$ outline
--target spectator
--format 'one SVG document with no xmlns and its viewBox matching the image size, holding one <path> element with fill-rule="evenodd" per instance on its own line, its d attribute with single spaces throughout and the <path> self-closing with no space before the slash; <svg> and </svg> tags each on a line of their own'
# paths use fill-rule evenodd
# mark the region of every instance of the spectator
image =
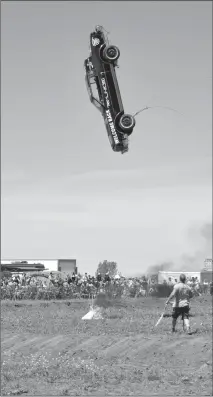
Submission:
<svg viewBox="0 0 213 397">
<path fill-rule="evenodd" d="M 23 273 L 19 275 L 20 285 L 22 285 L 23 275 Z"/>
<path fill-rule="evenodd" d="M 62 278 L 62 276 L 61 278 L 58 274 L 57 279 L 57 283 L 59 287 L 63 287 L 64 281 Z"/>
<path fill-rule="evenodd" d="M 192 277 L 192 288 L 196 287 L 195 286 L 195 279 L 196 278 Z"/>
<path fill-rule="evenodd" d="M 80 278 L 78 274 L 76 274 L 75 283 L 76 287 L 78 285 Z"/>
<path fill-rule="evenodd" d="M 189 278 L 187 282 L 187 284 L 191 289 L 192 285 L 192 280 Z"/>
<path fill-rule="evenodd" d="M 72 274 L 72 282 L 75 283 L 76 277 L 76 275 L 74 271 Z"/>
<path fill-rule="evenodd" d="M 50 272 L 49 277 L 49 281 L 54 285 L 55 284 L 55 280 L 53 274 L 53 272 Z"/>
<path fill-rule="evenodd" d="M 97 274 L 97 281 L 100 282 L 102 281 L 102 278 L 100 272 Z"/>
<path fill-rule="evenodd" d="M 104 281 L 106 282 L 110 282 L 111 280 L 110 275 L 109 277 L 109 273 L 108 271 L 105 275 Z"/>
<path fill-rule="evenodd" d="M 11 279 L 10 281 L 9 279 L 8 286 L 10 287 L 14 285 L 13 279 Z"/>
<path fill-rule="evenodd" d="M 196 276 L 195 283 L 195 289 L 198 293 L 199 295 L 200 293 L 200 283 L 197 277 Z"/>
<path fill-rule="evenodd" d="M 145 277 L 144 277 L 142 281 L 142 286 L 143 288 L 146 292 L 147 294 L 148 290 L 148 282 Z"/>
<path fill-rule="evenodd" d="M 174 283 L 171 278 L 170 276 L 168 280 L 168 285 L 171 286 L 175 285 L 174 284 Z"/>
<path fill-rule="evenodd" d="M 203 292 L 206 294 L 208 290 L 208 281 L 205 279 L 203 283 Z"/>
<path fill-rule="evenodd" d="M 69 273 L 68 275 L 67 273 L 66 283 L 67 282 L 69 286 L 72 282 L 72 278 Z"/>
<path fill-rule="evenodd" d="M 86 272 L 83 277 L 81 279 L 83 283 L 86 282 L 87 282 L 88 276 Z"/>
<path fill-rule="evenodd" d="M 26 283 L 26 273 L 23 273 L 22 278 L 22 280 L 21 283 L 23 287 Z"/>
<path fill-rule="evenodd" d="M 91 283 L 92 283 L 92 277 L 89 273 L 88 278 L 88 282 Z"/>
<path fill-rule="evenodd" d="M 25 285 L 29 285 L 30 281 L 30 276 L 28 275 L 26 275 L 26 278 Z"/>
<path fill-rule="evenodd" d="M 15 276 L 14 281 L 15 284 L 18 285 L 19 285 L 19 280 L 20 282 L 19 276 Z"/>
</svg>

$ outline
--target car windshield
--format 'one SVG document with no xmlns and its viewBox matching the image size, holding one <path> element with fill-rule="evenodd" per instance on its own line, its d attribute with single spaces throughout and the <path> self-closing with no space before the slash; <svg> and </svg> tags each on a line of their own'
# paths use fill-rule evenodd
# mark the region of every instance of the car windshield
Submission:
<svg viewBox="0 0 213 397">
<path fill-rule="evenodd" d="M 86 82 L 86 84 L 89 96 L 92 103 L 100 110 L 102 110 L 103 107 L 100 102 L 99 95 L 95 78 L 92 73 L 90 75 L 86 74 L 85 78 Z"/>
</svg>

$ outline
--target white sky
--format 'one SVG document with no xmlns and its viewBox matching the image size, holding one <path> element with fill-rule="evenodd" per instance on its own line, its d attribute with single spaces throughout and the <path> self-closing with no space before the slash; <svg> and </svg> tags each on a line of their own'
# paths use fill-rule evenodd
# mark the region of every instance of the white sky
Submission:
<svg viewBox="0 0 213 397">
<path fill-rule="evenodd" d="M 170 260 L 177 262 L 184 253 L 191 254 L 200 249 L 205 257 L 209 255 L 202 237 L 189 242 L 188 229 L 201 226 L 212 221 L 212 2 L 122 2 L 122 14 L 119 2 L 113 2 L 113 15 L 109 2 L 1 2 L 2 108 L 2 234 L 1 245 L 2 258 L 76 258 L 79 271 L 94 273 L 99 262 L 105 259 L 117 261 L 119 269 L 123 274 L 143 272 L 147 266 L 163 261 Z M 102 118 L 89 101 L 84 81 L 83 61 L 88 55 L 88 44 L 89 34 L 96 24 L 100 24 L 110 31 L 110 40 L 120 48 L 121 54 L 118 78 L 126 112 L 135 112 L 146 104 L 167 106 L 177 109 L 181 114 L 159 109 L 146 111 L 138 117 L 136 127 L 130 141 L 130 152 L 124 156 L 112 152 Z"/>
</svg>

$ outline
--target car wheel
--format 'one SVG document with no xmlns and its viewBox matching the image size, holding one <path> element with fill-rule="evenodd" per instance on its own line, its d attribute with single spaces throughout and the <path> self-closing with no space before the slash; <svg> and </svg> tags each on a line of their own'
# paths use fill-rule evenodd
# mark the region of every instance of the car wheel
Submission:
<svg viewBox="0 0 213 397">
<path fill-rule="evenodd" d="M 106 46 L 103 51 L 103 57 L 105 61 L 109 62 L 113 62 L 117 61 L 120 55 L 120 51 L 117 46 L 112 45 L 108 45 L 110 46 Z"/>
<path fill-rule="evenodd" d="M 120 118 L 119 122 L 119 126 L 122 131 L 126 133 L 131 132 L 135 125 L 135 118 L 131 115 L 127 114 L 123 114 Z"/>
</svg>

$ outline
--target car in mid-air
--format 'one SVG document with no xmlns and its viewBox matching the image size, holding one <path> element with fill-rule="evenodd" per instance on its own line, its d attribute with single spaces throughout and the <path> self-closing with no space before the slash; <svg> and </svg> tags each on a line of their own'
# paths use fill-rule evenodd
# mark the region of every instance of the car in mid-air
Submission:
<svg viewBox="0 0 213 397">
<path fill-rule="evenodd" d="M 111 146 L 114 151 L 124 153 L 128 151 L 129 142 L 128 138 L 133 131 L 135 124 L 135 118 L 130 114 L 125 114 L 118 83 L 115 68 L 118 67 L 118 59 L 120 55 L 120 51 L 117 46 L 109 44 L 108 38 L 105 29 L 101 26 L 98 25 L 90 35 L 90 53 L 88 58 L 84 62 L 86 84 L 91 102 L 92 102 L 101 113 L 104 119 L 105 124 Z"/>
</svg>

